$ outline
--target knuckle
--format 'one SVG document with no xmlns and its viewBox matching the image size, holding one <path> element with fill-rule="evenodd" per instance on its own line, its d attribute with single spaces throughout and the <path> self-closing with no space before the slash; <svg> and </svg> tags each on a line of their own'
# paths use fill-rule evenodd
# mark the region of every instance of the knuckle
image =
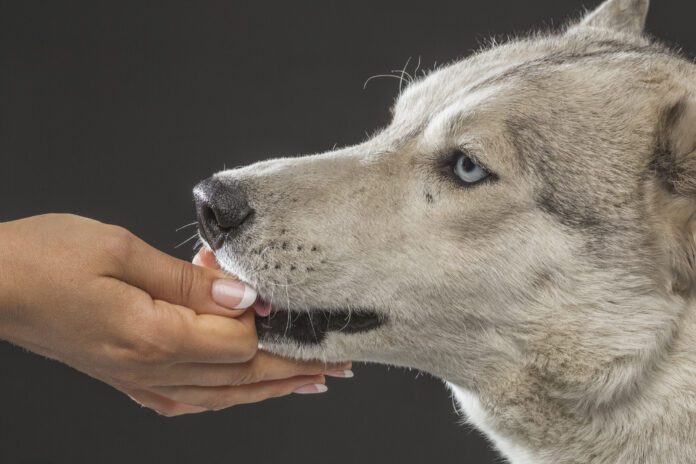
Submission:
<svg viewBox="0 0 696 464">
<path fill-rule="evenodd" d="M 232 379 L 234 385 L 244 385 L 258 382 L 265 378 L 266 371 L 265 367 L 261 363 L 247 363 L 242 370 L 235 373 L 234 375 L 234 379 Z"/>
<path fill-rule="evenodd" d="M 133 337 L 121 351 L 125 361 L 130 364 L 143 365 L 150 365 L 159 364 L 168 361 L 173 355 L 172 351 L 169 347 L 169 343 L 155 331 L 151 330 L 141 330 L 139 334 Z"/>
<path fill-rule="evenodd" d="M 242 348 L 240 355 L 240 361 L 244 362 L 248 362 L 254 359 L 258 350 L 258 345 L 255 343 L 246 343 Z"/>
<path fill-rule="evenodd" d="M 310 364 L 297 364 L 297 368 L 299 372 L 300 372 L 304 375 L 318 375 L 323 373 L 326 369 L 326 365 L 322 363 L 312 363 Z"/>
<path fill-rule="evenodd" d="M 134 363 L 135 358 L 133 355 L 133 351 L 130 342 L 125 342 L 122 340 L 115 342 L 103 342 L 102 353 L 105 359 L 109 361 L 110 364 L 124 368 L 130 368 Z"/>
<path fill-rule="evenodd" d="M 140 348 L 138 350 L 140 360 L 142 364 L 152 366 L 166 363 L 173 359 L 173 354 L 166 344 L 151 343 L 142 343 Z"/>
<path fill-rule="evenodd" d="M 108 367 L 104 369 L 103 375 L 109 378 L 112 384 L 117 384 L 125 388 L 141 388 L 146 382 L 145 375 L 142 369 L 141 363 L 138 357 L 130 347 L 124 346 L 107 346 L 104 350 L 104 360 L 108 362 Z"/>
<path fill-rule="evenodd" d="M 245 339 L 240 343 L 240 357 L 241 361 L 246 362 L 253 360 L 256 355 L 258 351 L 258 341 L 255 333 L 251 336 L 243 338 Z"/>
<path fill-rule="evenodd" d="M 163 369 L 156 369 L 149 365 L 145 364 L 128 369 L 124 368 L 119 371 L 119 384 L 130 389 L 147 389 L 163 383 L 162 380 L 167 378 Z"/>
<path fill-rule="evenodd" d="M 190 301 L 195 287 L 196 287 L 196 274 L 194 270 L 194 267 L 183 261 L 180 265 L 175 268 L 176 280 L 178 283 L 179 295 L 180 301 L 185 302 Z"/>
<path fill-rule="evenodd" d="M 131 255 L 135 242 L 135 237 L 131 232 L 121 226 L 108 225 L 108 232 L 102 238 L 102 246 L 104 251 L 118 262 L 126 262 Z"/>
</svg>

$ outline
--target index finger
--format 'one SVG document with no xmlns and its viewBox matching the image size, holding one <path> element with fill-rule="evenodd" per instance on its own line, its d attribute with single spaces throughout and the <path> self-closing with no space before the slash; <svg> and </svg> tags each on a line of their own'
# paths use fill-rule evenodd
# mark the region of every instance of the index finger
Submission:
<svg viewBox="0 0 696 464">
<path fill-rule="evenodd" d="M 248 310 L 238 318 L 232 318 L 209 314 L 197 314 L 188 308 L 171 304 L 160 300 L 155 300 L 155 306 L 164 311 L 173 311 L 179 316 L 176 323 L 170 325 L 169 330 L 164 330 L 160 338 L 166 341 L 172 360 L 177 362 L 220 363 L 243 363 L 253 358 L 258 349 L 258 340 L 255 327 L 254 312 Z"/>
</svg>

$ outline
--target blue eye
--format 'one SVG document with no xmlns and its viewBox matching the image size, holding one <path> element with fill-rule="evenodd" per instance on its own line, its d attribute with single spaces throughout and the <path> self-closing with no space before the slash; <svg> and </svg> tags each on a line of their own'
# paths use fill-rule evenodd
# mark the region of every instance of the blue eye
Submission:
<svg viewBox="0 0 696 464">
<path fill-rule="evenodd" d="M 480 166 L 475 163 L 470 157 L 463 153 L 456 159 L 456 163 L 454 169 L 455 174 L 464 182 L 468 184 L 474 184 L 488 177 L 490 173 Z"/>
</svg>

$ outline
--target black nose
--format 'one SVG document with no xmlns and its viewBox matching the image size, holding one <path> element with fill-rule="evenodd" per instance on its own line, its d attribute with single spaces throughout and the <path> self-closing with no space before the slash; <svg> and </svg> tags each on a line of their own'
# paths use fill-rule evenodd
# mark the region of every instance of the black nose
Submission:
<svg viewBox="0 0 696 464">
<path fill-rule="evenodd" d="M 215 250 L 221 247 L 227 238 L 231 238 L 238 234 L 244 224 L 249 223 L 254 213 L 253 209 L 249 206 L 245 189 L 243 183 L 237 180 L 223 180 L 212 177 L 199 183 L 194 189 L 194 196 L 196 205 L 199 230 L 210 247 Z"/>
</svg>

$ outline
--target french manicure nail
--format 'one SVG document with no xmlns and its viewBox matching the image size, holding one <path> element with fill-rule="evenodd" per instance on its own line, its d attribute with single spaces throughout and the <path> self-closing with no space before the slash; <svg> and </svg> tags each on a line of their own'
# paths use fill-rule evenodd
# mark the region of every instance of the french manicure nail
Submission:
<svg viewBox="0 0 696 464">
<path fill-rule="evenodd" d="M 354 377 L 354 375 L 353 371 L 349 369 L 346 369 L 342 370 L 338 369 L 336 370 L 330 370 L 325 372 L 324 375 L 331 377 L 342 378 L 350 378 Z"/>
<path fill-rule="evenodd" d="M 328 387 L 322 384 L 308 384 L 310 385 L 305 385 L 297 389 L 292 393 L 303 394 L 312 394 L 323 393 L 327 391 Z"/>
<path fill-rule="evenodd" d="M 214 301 L 220 305 L 232 309 L 245 309 L 251 306 L 257 298 L 257 292 L 243 282 L 230 279 L 219 279 L 213 282 L 212 289 L 212 296 Z"/>
</svg>

